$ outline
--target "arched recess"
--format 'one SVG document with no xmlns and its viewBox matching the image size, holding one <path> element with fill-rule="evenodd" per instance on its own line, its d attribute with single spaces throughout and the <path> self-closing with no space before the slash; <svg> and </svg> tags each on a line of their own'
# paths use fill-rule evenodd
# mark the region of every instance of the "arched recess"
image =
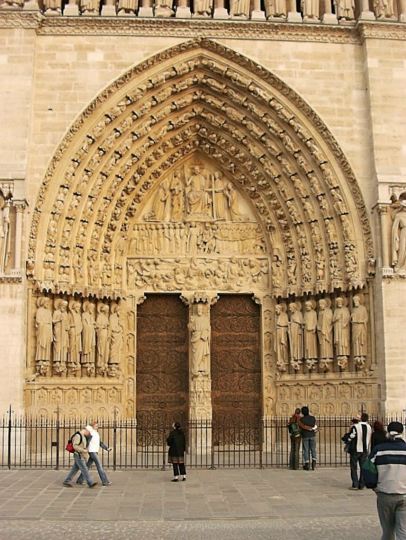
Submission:
<svg viewBox="0 0 406 540">
<path fill-rule="evenodd" d="M 263 291 L 275 299 L 292 299 L 361 289 L 365 286 L 373 253 L 372 238 L 367 212 L 353 172 L 338 144 L 323 122 L 304 100 L 275 75 L 251 60 L 211 40 L 198 39 L 181 44 L 156 55 L 132 68 L 103 91 L 76 120 L 60 145 L 46 173 L 33 214 L 27 263 L 28 275 L 38 294 L 82 296 L 94 302 L 124 298 L 130 293 L 127 266 L 134 222 L 143 217 L 162 184 L 180 170 L 186 171 L 191 163 L 204 162 L 230 182 L 261 228 L 269 259 L 268 281 Z M 245 292 L 256 291 L 254 285 Z M 140 292 L 151 288 L 143 285 Z"/>
</svg>

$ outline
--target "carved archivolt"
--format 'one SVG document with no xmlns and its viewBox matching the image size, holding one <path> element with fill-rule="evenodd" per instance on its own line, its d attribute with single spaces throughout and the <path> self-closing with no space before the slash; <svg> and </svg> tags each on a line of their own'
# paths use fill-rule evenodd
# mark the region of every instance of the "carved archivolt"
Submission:
<svg viewBox="0 0 406 540">
<path fill-rule="evenodd" d="M 338 145 L 320 119 L 303 100 L 274 75 L 245 57 L 211 41 L 198 40 L 181 44 L 151 58 L 130 70 L 97 97 L 74 124 L 56 152 L 40 189 L 32 221 L 28 261 L 29 274 L 41 289 L 70 293 L 86 291 L 98 297 L 123 295 L 134 283 L 125 276 L 129 266 L 135 264 L 134 273 L 144 262 L 142 258 L 135 263 L 131 254 L 131 237 L 141 237 L 133 229 L 141 223 L 163 227 L 167 221 L 159 203 L 159 192 L 163 192 L 181 170 L 201 161 L 207 178 L 217 171 L 245 203 L 261 229 L 271 262 L 271 289 L 275 297 L 363 287 L 367 276 L 367 260 L 373 257 L 371 234 L 367 213 L 353 173 Z M 170 210 L 179 214 L 179 223 L 190 232 L 190 223 L 214 222 L 213 215 L 203 218 L 197 201 L 189 220 L 180 207 Z M 159 275 L 165 274 L 167 268 L 161 265 Z M 230 213 L 226 220 L 235 226 Z M 223 263 L 233 266 L 229 257 Z"/>
</svg>

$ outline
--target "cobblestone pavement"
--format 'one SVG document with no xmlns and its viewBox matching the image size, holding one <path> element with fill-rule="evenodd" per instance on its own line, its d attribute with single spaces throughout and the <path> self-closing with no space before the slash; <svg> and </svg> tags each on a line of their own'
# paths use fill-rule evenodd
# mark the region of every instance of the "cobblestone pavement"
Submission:
<svg viewBox="0 0 406 540">
<path fill-rule="evenodd" d="M 302 540 L 379 540 L 380 532 L 376 511 L 375 494 L 369 490 L 349 491 L 349 471 L 345 469 L 321 469 L 314 472 L 278 470 L 241 469 L 237 470 L 191 470 L 186 482 L 171 483 L 170 472 L 148 471 L 108 472 L 113 484 L 109 487 L 96 486 L 93 490 L 81 485 L 64 489 L 62 482 L 65 471 L 0 471 L 0 540 L 51 540 L 63 535 L 94 539 L 124 540 L 128 539 L 153 540 L 196 540 L 201 539 L 242 540 L 251 539 L 292 540 L 298 538 Z"/>
</svg>

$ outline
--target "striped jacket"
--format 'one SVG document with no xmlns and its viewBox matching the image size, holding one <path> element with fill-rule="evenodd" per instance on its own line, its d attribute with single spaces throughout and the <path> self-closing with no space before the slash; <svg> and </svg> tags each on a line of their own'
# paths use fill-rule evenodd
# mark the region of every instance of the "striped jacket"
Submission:
<svg viewBox="0 0 406 540">
<path fill-rule="evenodd" d="M 371 462 L 375 464 L 378 472 L 378 478 L 376 491 L 388 494 L 399 494 L 406 495 L 406 442 L 401 438 L 396 438 L 375 446 L 369 458 Z"/>
<path fill-rule="evenodd" d="M 353 425 L 350 434 L 349 439 L 356 439 L 356 446 L 354 450 L 359 453 L 363 453 L 365 454 L 369 452 L 372 432 L 371 426 L 366 422 L 360 422 Z"/>
</svg>

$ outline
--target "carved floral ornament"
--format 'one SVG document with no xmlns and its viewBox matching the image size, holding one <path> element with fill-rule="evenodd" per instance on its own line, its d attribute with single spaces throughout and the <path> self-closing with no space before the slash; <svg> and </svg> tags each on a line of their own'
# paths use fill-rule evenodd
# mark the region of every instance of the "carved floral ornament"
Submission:
<svg viewBox="0 0 406 540">
<path fill-rule="evenodd" d="M 350 167 L 338 145 L 321 120 L 300 97 L 270 72 L 245 57 L 209 40 L 194 40 L 171 48 L 132 68 L 99 95 L 73 125 L 56 152 L 40 189 L 32 221 L 27 268 L 39 288 L 53 291 L 116 295 L 127 293 L 126 270 L 130 232 L 162 182 L 169 181 L 178 170 L 198 160 L 215 168 L 248 203 L 263 231 L 270 258 L 273 295 L 278 296 L 363 287 L 367 276 L 366 260 L 373 258 L 371 233 L 365 205 Z"/>
</svg>

